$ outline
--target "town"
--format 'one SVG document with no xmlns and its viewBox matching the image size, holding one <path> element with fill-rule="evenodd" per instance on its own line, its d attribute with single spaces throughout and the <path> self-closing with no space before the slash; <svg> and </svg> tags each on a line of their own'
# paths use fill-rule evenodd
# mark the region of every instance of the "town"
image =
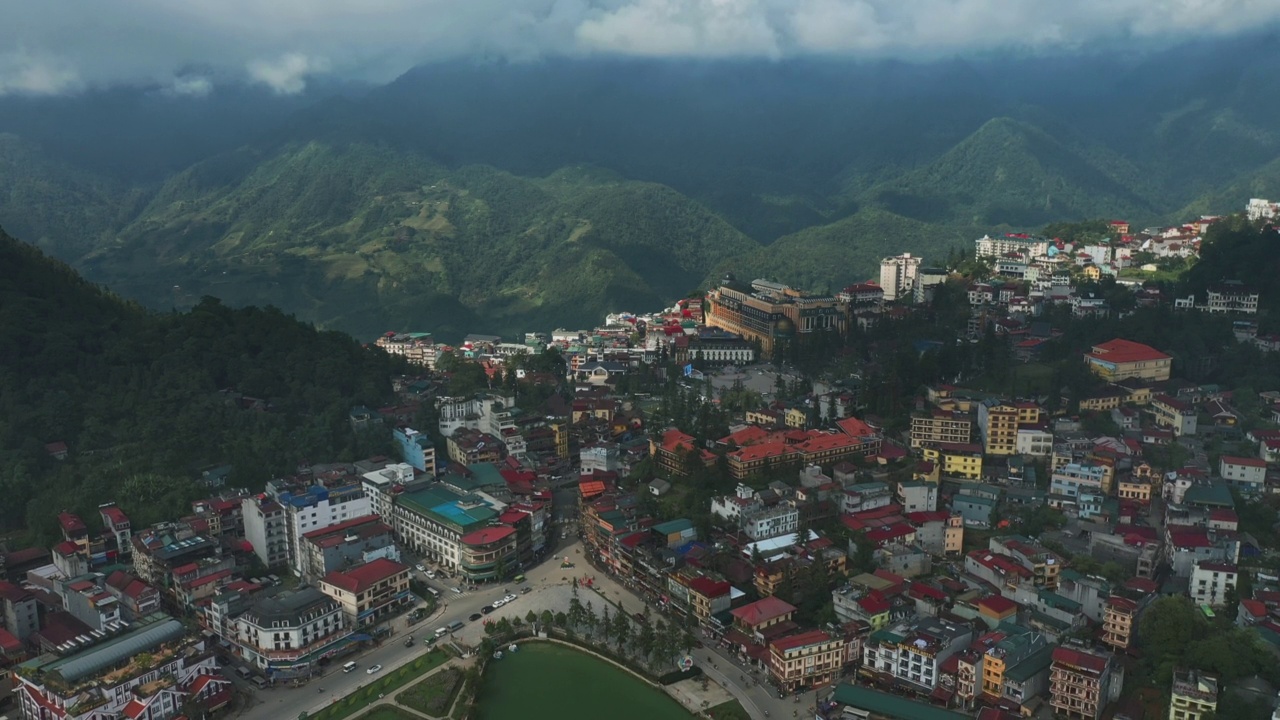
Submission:
<svg viewBox="0 0 1280 720">
<path fill-rule="evenodd" d="M 98 518 L 59 514 L 60 543 L 0 553 L 0 663 L 9 668 L 14 711 L 31 720 L 155 720 L 222 712 L 238 717 L 313 716 L 343 689 L 436 647 L 463 658 L 489 654 L 494 622 L 567 609 L 583 591 L 642 625 L 651 615 L 684 632 L 679 648 L 753 717 L 793 715 L 914 719 L 1048 717 L 1198 720 L 1274 708 L 1280 684 L 1280 545 L 1272 499 L 1280 493 L 1280 388 L 1203 382 L 1212 360 L 1114 335 L 1070 347 L 1103 323 L 1152 314 L 1214 324 L 1250 358 L 1280 351 L 1280 336 L 1263 332 L 1260 291 L 1229 278 L 1184 298 L 1167 293 L 1156 280 L 1195 263 L 1215 223 L 1265 223 L 1280 216 L 1280 203 L 1251 199 L 1244 215 L 1136 231 L 1120 219 L 1077 240 L 1018 234 L 980 237 L 965 252 L 932 265 L 909 253 L 883 259 L 876 279 L 817 295 L 771 280 L 733 277 L 656 313 L 613 313 L 598 327 L 503 337 L 473 334 L 454 346 L 423 332 L 390 331 L 370 345 L 404 359 L 410 371 L 395 380 L 396 406 L 350 408 L 351 433 L 386 436 L 389 452 L 351 463 L 310 463 L 253 491 L 227 486 L 228 466 L 209 467 L 193 479 L 204 495 L 184 518 L 133 528 L 124 497 L 100 506 Z M 268 413 L 266 402 L 229 393 L 227 401 Z M 75 450 L 53 441 L 45 449 L 55 459 Z"/>
</svg>

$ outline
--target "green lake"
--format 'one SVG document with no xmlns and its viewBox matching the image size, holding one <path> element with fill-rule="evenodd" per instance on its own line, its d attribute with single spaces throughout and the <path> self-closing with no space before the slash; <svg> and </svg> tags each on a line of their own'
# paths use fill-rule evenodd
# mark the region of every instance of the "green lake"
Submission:
<svg viewBox="0 0 1280 720">
<path fill-rule="evenodd" d="M 615 720 L 689 720 L 693 716 L 669 696 L 609 663 L 582 652 L 550 643 L 536 642 L 522 644 L 516 653 L 504 652 L 502 660 L 491 660 L 487 667 L 478 709 L 478 720 L 596 720 L 605 717 Z"/>
</svg>

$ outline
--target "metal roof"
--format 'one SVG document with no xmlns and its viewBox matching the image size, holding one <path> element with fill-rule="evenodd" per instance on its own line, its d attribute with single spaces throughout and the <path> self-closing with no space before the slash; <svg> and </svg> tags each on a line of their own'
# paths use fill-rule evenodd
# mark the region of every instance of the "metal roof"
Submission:
<svg viewBox="0 0 1280 720">
<path fill-rule="evenodd" d="M 102 645 L 58 661 L 43 668 L 44 672 L 58 672 L 66 682 L 73 682 L 97 673 L 139 653 L 147 651 L 165 642 L 183 637 L 185 630 L 181 622 L 170 618 L 141 628 Z"/>
</svg>

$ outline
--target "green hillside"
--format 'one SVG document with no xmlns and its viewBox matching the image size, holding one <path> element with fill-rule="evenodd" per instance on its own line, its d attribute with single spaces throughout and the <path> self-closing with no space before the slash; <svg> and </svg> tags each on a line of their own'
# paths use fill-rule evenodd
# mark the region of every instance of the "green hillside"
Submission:
<svg viewBox="0 0 1280 720">
<path fill-rule="evenodd" d="M 870 189 L 866 199 L 898 214 L 929 222 L 947 222 L 983 225 L 1039 226 L 1058 219 L 1109 216 L 1149 219 L 1160 212 L 1143 190 L 1142 173 L 1121 158 L 1101 148 L 1076 148 L 1027 123 L 1007 118 L 994 118 L 932 163 Z"/>
<path fill-rule="evenodd" d="M 247 149 L 199 164 L 167 181 L 137 216 L 80 259 L 89 274 L 151 304 L 184 306 L 205 293 L 239 304 L 277 305 L 322 325 L 370 336 L 391 328 L 426 328 L 448 336 L 475 330 L 517 332 L 539 326 L 593 324 L 609 311 L 655 307 L 684 295 L 724 259 L 753 251 L 759 247 L 715 214 L 664 185 L 627 181 L 610 173 L 571 167 L 543 179 L 524 178 L 480 165 L 448 170 L 420 157 L 371 144 L 337 145 L 313 142 L 261 156 Z"/>
<path fill-rule="evenodd" d="M 804 288 L 837 290 L 845 285 L 875 276 L 881 259 L 888 253 L 911 252 L 940 263 L 952 248 L 971 244 L 978 229 L 926 223 L 897 215 L 878 208 L 867 208 L 837 222 L 807 229 L 784 237 L 756 252 L 723 263 L 718 269 L 716 278 L 728 271 L 745 278 L 766 277 Z"/>
<path fill-rule="evenodd" d="M 54 515 L 65 508 L 78 513 L 88 522 L 97 523 L 97 504 L 115 499 L 138 526 L 181 516 L 204 488 L 191 481 L 201 466 L 232 463 L 234 484 L 254 487 L 307 457 L 313 461 L 352 460 L 389 449 L 386 438 L 357 438 L 347 425 L 347 413 L 354 404 L 378 405 L 391 400 L 390 376 L 401 368 L 384 353 L 365 349 L 348 335 L 320 332 L 273 309 L 235 309 L 206 298 L 187 313 L 153 314 L 107 293 L 82 279 L 69 267 L 0 232 L 0 427 L 0 532 L 24 527 L 46 543 L 55 533 Z M 225 390 L 269 401 L 266 412 L 241 408 Z M 66 442 L 70 456 L 58 462 L 44 450 L 50 442 Z"/>
</svg>

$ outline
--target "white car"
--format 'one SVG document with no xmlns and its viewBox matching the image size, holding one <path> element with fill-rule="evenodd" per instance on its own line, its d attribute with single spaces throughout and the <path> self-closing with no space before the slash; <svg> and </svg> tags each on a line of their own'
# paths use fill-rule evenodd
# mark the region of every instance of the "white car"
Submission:
<svg viewBox="0 0 1280 720">
<path fill-rule="evenodd" d="M 435 571 L 429 569 L 424 571 L 425 576 L 430 579 L 435 579 L 436 575 Z"/>
<path fill-rule="evenodd" d="M 368 668 L 366 672 L 371 675 L 376 673 L 382 669 L 382 667 L 380 664 L 376 664 Z"/>
<path fill-rule="evenodd" d="M 418 571 L 421 572 L 426 572 L 426 569 L 424 564 L 419 563 L 415 566 Z"/>
<path fill-rule="evenodd" d="M 495 609 L 500 608 L 508 602 L 506 599 L 500 599 L 492 603 L 491 607 Z"/>
<path fill-rule="evenodd" d="M 517 598 L 517 596 L 513 594 L 507 594 L 502 600 L 503 604 L 508 603 L 515 601 Z"/>
</svg>

